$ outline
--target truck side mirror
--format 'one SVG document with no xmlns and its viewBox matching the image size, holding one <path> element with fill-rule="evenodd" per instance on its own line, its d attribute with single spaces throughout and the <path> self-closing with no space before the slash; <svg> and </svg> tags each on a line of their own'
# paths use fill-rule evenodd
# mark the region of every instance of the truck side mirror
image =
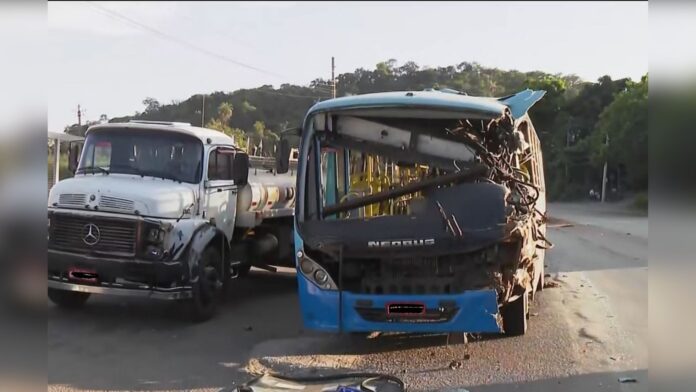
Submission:
<svg viewBox="0 0 696 392">
<path fill-rule="evenodd" d="M 246 153 L 238 152 L 234 155 L 232 167 L 232 175 L 235 185 L 243 186 L 248 183 L 249 167 L 249 157 Z"/>
<path fill-rule="evenodd" d="M 69 171 L 73 174 L 75 174 L 79 162 L 80 154 L 80 145 L 74 142 L 69 144 L 68 153 L 68 163 Z"/>
<path fill-rule="evenodd" d="M 289 165 L 290 153 L 291 151 L 289 141 L 285 138 L 281 138 L 279 147 L 276 152 L 276 172 L 280 174 L 288 173 L 289 169 Z"/>
</svg>

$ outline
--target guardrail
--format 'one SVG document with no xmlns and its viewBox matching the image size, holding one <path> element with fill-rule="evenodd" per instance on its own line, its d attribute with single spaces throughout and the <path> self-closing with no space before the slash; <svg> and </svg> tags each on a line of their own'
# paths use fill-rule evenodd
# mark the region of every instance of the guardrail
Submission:
<svg viewBox="0 0 696 392">
<path fill-rule="evenodd" d="M 249 158 L 250 168 L 261 168 L 269 170 L 275 169 L 276 165 L 275 157 L 271 157 L 251 156 L 250 154 Z M 289 166 L 291 170 L 296 170 L 297 166 L 297 161 L 291 160 Z"/>
</svg>

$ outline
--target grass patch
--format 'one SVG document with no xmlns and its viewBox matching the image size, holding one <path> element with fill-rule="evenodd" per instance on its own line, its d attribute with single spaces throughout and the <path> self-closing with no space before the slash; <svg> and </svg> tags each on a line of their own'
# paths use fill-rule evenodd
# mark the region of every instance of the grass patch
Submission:
<svg viewBox="0 0 696 392">
<path fill-rule="evenodd" d="M 59 175 L 61 180 L 68 178 L 73 177 L 73 173 L 71 173 L 68 167 L 68 158 L 66 154 L 61 154 L 59 165 Z M 49 155 L 48 162 L 48 172 L 49 178 L 53 176 L 54 172 L 54 164 L 53 157 Z"/>
</svg>

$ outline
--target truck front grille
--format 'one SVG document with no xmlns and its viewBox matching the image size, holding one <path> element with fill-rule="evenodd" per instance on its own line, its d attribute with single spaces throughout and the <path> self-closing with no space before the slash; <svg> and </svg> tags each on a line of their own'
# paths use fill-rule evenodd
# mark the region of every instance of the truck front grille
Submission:
<svg viewBox="0 0 696 392">
<path fill-rule="evenodd" d="M 93 252 L 114 253 L 125 256 L 133 256 L 135 252 L 137 227 L 137 221 L 107 219 L 99 217 L 82 217 L 53 214 L 51 221 L 49 248 L 87 253 Z M 87 239 L 91 226 L 92 235 Z M 99 238 L 95 240 L 95 236 Z"/>
<path fill-rule="evenodd" d="M 100 198 L 99 207 L 103 209 L 109 209 L 125 211 L 130 212 L 134 212 L 134 202 L 131 200 L 113 197 L 107 196 L 101 196 Z"/>
<path fill-rule="evenodd" d="M 86 201 L 86 194 L 74 194 L 64 193 L 59 195 L 59 204 L 67 206 L 79 206 L 81 207 L 85 205 Z"/>
</svg>

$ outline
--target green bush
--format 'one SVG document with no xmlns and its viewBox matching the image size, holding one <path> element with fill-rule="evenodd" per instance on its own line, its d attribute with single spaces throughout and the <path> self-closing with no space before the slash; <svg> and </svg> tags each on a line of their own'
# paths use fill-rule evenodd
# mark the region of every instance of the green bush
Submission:
<svg viewBox="0 0 696 392">
<path fill-rule="evenodd" d="M 648 196 L 646 192 L 642 192 L 638 194 L 634 197 L 633 203 L 633 207 L 642 211 L 648 211 L 649 201 Z"/>
</svg>

